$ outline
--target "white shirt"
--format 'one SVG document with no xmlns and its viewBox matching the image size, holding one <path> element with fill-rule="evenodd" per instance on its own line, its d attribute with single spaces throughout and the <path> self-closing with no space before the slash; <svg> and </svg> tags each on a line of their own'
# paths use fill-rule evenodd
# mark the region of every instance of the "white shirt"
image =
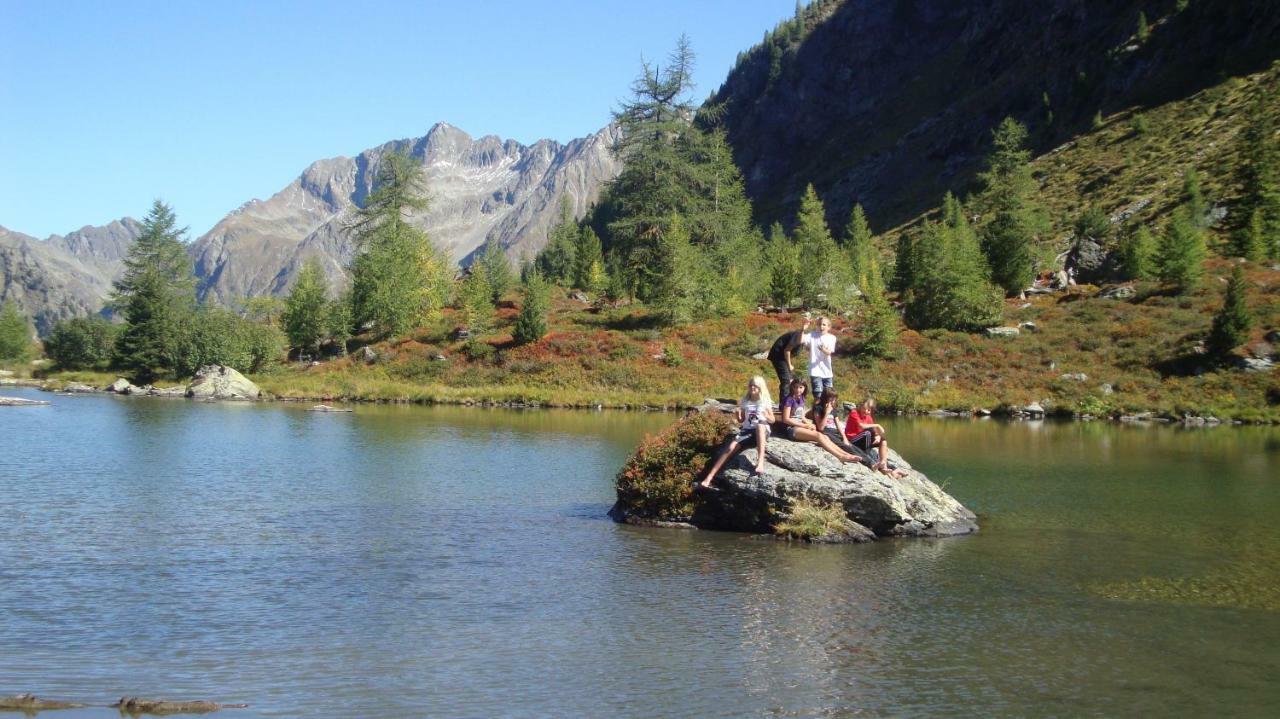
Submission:
<svg viewBox="0 0 1280 719">
<path fill-rule="evenodd" d="M 829 378 L 833 377 L 831 358 L 836 346 L 836 338 L 833 334 L 816 331 L 802 336 L 802 343 L 809 346 L 809 362 L 808 373 L 810 377 Z M 822 352 L 824 347 L 828 352 Z"/>
<path fill-rule="evenodd" d="M 740 406 L 742 410 L 744 419 L 741 426 L 743 430 L 748 430 L 756 428 L 763 416 L 761 408 L 762 403 L 758 401 L 749 401 L 742 402 Z"/>
</svg>

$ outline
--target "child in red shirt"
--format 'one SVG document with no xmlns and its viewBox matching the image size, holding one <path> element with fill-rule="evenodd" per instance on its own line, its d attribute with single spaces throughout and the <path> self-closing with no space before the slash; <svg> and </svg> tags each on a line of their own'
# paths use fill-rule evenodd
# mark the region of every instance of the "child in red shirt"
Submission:
<svg viewBox="0 0 1280 719">
<path fill-rule="evenodd" d="M 879 462 L 874 468 L 896 478 L 905 477 L 907 472 L 889 468 L 888 457 L 889 448 L 885 439 L 885 431 L 883 426 L 875 422 L 872 413 L 876 406 L 875 399 L 868 398 L 850 412 L 844 431 L 846 439 L 853 445 L 867 452 L 874 448 L 879 449 Z"/>
</svg>

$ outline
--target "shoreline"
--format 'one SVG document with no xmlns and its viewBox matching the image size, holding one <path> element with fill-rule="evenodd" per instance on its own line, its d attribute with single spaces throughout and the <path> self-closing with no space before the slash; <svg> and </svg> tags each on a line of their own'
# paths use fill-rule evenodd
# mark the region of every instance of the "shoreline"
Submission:
<svg viewBox="0 0 1280 719">
<path fill-rule="evenodd" d="M 511 409 L 559 409 L 605 411 L 686 412 L 702 405 L 705 400 L 694 402 L 679 400 L 663 405 L 637 402 L 552 402 L 497 399 L 491 396 L 452 398 L 434 395 L 423 397 L 387 397 L 319 395 L 281 395 L 263 391 L 258 400 L 224 400 L 293 403 L 332 403 L 388 405 L 457 406 Z M 1270 421 L 1249 421 L 1194 415 L 1176 416 L 1151 410 L 1115 415 L 1098 416 L 1087 414 L 1000 407 L 995 409 L 955 410 L 940 409 L 924 410 L 905 410 L 881 406 L 882 413 L 902 417 L 928 417 L 940 419 L 999 420 L 1007 421 L 1110 422 L 1121 424 L 1158 424 L 1191 427 L 1244 426 L 1277 426 L 1280 422 Z M 108 389 L 71 381 L 63 382 L 56 378 L 6 378 L 0 386 L 16 386 L 63 394 L 116 394 Z M 164 399 L 187 398 L 164 393 L 136 395 Z M 67 391 L 64 386 L 80 385 L 78 389 Z"/>
</svg>

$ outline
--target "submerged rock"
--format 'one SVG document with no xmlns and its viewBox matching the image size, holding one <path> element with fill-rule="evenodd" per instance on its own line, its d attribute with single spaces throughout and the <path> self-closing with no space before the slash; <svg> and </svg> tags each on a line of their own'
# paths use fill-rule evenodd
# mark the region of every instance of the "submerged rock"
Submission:
<svg viewBox="0 0 1280 719">
<path fill-rule="evenodd" d="M 51 404 L 47 401 L 39 400 L 34 400 L 12 397 L 0 397 L 0 406 L 43 406 Z"/>
<path fill-rule="evenodd" d="M 199 399 L 231 399 L 248 400 L 257 399 L 260 393 L 259 388 L 235 369 L 221 365 L 208 365 L 199 370 L 186 390 L 186 396 Z"/>
<path fill-rule="evenodd" d="M 44 710 L 51 710 L 81 708 L 87 706 L 83 704 L 64 701 L 43 699 L 32 694 L 27 693 L 13 696 L 6 696 L 0 697 L 0 710 L 7 711 L 17 710 L 27 712 L 32 712 Z"/>
<path fill-rule="evenodd" d="M 226 708 L 246 708 L 248 704 L 220 704 L 215 702 L 202 700 L 194 701 L 175 701 L 146 699 L 126 696 L 111 706 L 119 709 L 121 713 L 138 714 L 154 714 L 207 713 Z"/>
</svg>

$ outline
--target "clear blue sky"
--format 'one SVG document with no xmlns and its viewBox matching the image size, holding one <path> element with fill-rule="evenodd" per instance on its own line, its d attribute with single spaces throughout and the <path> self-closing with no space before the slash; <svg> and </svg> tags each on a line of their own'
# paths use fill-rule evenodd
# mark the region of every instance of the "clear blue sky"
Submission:
<svg viewBox="0 0 1280 719">
<path fill-rule="evenodd" d="M 0 0 L 0 225 L 42 238 L 129 215 L 140 218 L 157 196 L 172 205 L 193 239 L 242 202 L 275 194 L 315 160 L 358 152 L 391 139 L 422 136 L 436 121 L 445 121 L 477 137 L 490 133 L 527 143 L 544 137 L 566 142 L 601 128 L 639 70 L 640 58 L 663 58 L 681 33 L 687 33 L 698 56 L 696 99 L 700 100 L 721 84 L 737 53 L 760 41 L 765 30 L 794 12 L 795 0 L 672 0 L 573 2 L 567 0 L 463 2 L 299 2 L 275 0 L 155 1 Z"/>
</svg>

